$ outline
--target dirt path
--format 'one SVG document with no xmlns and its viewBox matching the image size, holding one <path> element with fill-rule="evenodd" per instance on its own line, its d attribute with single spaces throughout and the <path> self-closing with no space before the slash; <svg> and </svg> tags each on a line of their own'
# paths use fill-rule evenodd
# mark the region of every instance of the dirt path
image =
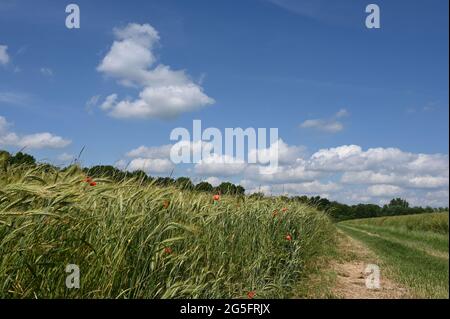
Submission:
<svg viewBox="0 0 450 319">
<path fill-rule="evenodd" d="M 351 299 L 395 299 L 408 298 L 409 295 L 407 290 L 384 276 L 382 267 L 381 271 L 380 282 L 380 289 L 370 289 L 366 287 L 366 277 L 365 270 L 368 264 L 380 265 L 381 263 L 374 253 L 361 243 L 353 239 L 341 232 L 339 232 L 338 238 L 339 258 L 331 263 L 330 265 L 336 275 L 335 281 L 332 290 L 332 295 L 338 298 Z"/>
</svg>

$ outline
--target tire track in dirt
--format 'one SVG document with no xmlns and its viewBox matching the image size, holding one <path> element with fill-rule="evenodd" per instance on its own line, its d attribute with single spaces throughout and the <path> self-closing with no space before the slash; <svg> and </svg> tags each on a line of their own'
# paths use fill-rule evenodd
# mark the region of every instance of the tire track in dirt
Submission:
<svg viewBox="0 0 450 319">
<path fill-rule="evenodd" d="M 406 241 L 395 238 L 392 236 L 382 236 L 378 234 L 367 231 L 357 227 L 354 227 L 346 225 L 345 227 L 355 231 L 361 232 L 369 236 L 373 237 L 382 238 L 396 243 L 407 247 L 413 249 L 420 251 L 430 256 L 449 260 L 449 256 L 448 253 L 439 252 L 439 251 L 432 249 L 426 245 L 422 245 L 422 246 L 415 245 Z"/>
<path fill-rule="evenodd" d="M 364 245 L 340 231 L 338 237 L 338 247 L 341 257 L 331 263 L 331 266 L 336 274 L 336 278 L 334 286 L 331 293 L 338 298 L 349 299 L 402 299 L 409 298 L 408 290 L 385 276 L 381 269 L 380 284 L 380 289 L 370 289 L 366 287 L 366 277 L 365 270 L 368 264 L 380 265 L 380 261 L 376 255 Z"/>
</svg>

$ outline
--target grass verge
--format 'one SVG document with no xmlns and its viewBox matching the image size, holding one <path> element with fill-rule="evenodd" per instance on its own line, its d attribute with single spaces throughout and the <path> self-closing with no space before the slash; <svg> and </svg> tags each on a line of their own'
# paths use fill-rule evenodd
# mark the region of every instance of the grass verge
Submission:
<svg viewBox="0 0 450 319">
<path fill-rule="evenodd" d="M 395 280 L 409 288 L 414 298 L 448 298 L 449 294 L 448 292 L 449 288 L 448 281 L 449 267 L 448 258 L 444 258 L 429 253 L 425 248 L 427 244 L 422 241 L 418 233 L 412 233 L 410 237 L 404 237 L 400 229 L 398 234 L 395 234 L 394 228 L 373 227 L 368 226 L 369 220 L 363 223 L 356 221 L 338 223 L 338 228 L 352 237 L 364 243 L 378 255 L 382 260 L 387 271 L 392 277 Z M 448 238 L 447 240 L 447 256 L 448 256 Z M 438 247 L 443 248 L 441 244 L 433 247 Z M 426 237 L 430 234 L 422 234 Z"/>
</svg>

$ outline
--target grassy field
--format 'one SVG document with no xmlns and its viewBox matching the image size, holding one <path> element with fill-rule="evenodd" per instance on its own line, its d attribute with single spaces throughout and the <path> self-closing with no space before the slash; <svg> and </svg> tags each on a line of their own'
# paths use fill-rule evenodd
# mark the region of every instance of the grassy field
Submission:
<svg viewBox="0 0 450 319">
<path fill-rule="evenodd" d="M 352 237 L 364 243 L 378 255 L 383 261 L 382 270 L 397 281 L 411 290 L 412 297 L 423 298 L 449 298 L 449 263 L 448 254 L 449 250 L 448 233 L 448 213 L 429 214 L 375 218 L 348 221 L 339 223 L 338 228 Z"/>
<path fill-rule="evenodd" d="M 255 292 L 255 298 L 290 298 L 308 275 L 310 267 L 333 245 L 335 228 L 326 214 L 306 205 L 285 203 L 276 198 L 254 199 L 247 197 L 223 196 L 217 201 L 209 194 L 182 191 L 171 187 L 162 188 L 152 185 L 141 185 L 139 180 L 130 180 L 117 183 L 106 179 L 90 180 L 76 166 L 62 173 L 41 165 L 34 169 L 2 166 L 0 172 L 0 298 L 247 298 L 248 292 Z M 67 289 L 65 283 L 67 274 L 65 270 L 67 264 L 77 264 L 80 269 L 80 289 Z"/>
</svg>

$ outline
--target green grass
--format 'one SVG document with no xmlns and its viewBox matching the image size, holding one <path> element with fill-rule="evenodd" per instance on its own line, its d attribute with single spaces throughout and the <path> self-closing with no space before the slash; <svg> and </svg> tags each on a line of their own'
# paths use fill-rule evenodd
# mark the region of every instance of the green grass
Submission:
<svg viewBox="0 0 450 319">
<path fill-rule="evenodd" d="M 98 186 L 88 186 L 80 169 L 73 167 L 68 171 L 60 172 L 44 167 L 33 168 L 0 166 L 0 298 L 242 298 L 249 291 L 256 291 L 256 298 L 289 298 L 296 294 L 296 289 L 306 278 L 317 261 L 332 246 L 335 229 L 327 215 L 309 206 L 291 203 L 287 204 L 276 198 L 252 199 L 244 196 L 240 197 L 223 196 L 219 202 L 214 202 L 211 195 L 141 184 L 139 180 L 130 180 L 117 183 L 104 179 L 96 180 Z M 65 285 L 67 263 L 79 265 L 81 276 L 80 289 L 67 289 Z M 279 209 L 279 215 L 274 218 L 272 212 Z M 291 234 L 293 241 L 286 240 L 286 234 Z"/>
<path fill-rule="evenodd" d="M 441 213 L 433 213 L 399 216 L 383 217 L 354 220 L 350 221 L 355 224 L 364 224 L 376 226 L 390 227 L 402 229 L 410 231 L 427 231 L 442 234 L 449 234 L 449 212 L 443 212 Z"/>
<path fill-rule="evenodd" d="M 448 298 L 449 290 L 448 229 L 448 213 L 388 217 L 348 221 L 339 223 L 338 227 L 352 237 L 363 242 L 383 260 L 385 270 L 399 282 L 410 289 L 413 297 L 422 298 Z"/>
</svg>

